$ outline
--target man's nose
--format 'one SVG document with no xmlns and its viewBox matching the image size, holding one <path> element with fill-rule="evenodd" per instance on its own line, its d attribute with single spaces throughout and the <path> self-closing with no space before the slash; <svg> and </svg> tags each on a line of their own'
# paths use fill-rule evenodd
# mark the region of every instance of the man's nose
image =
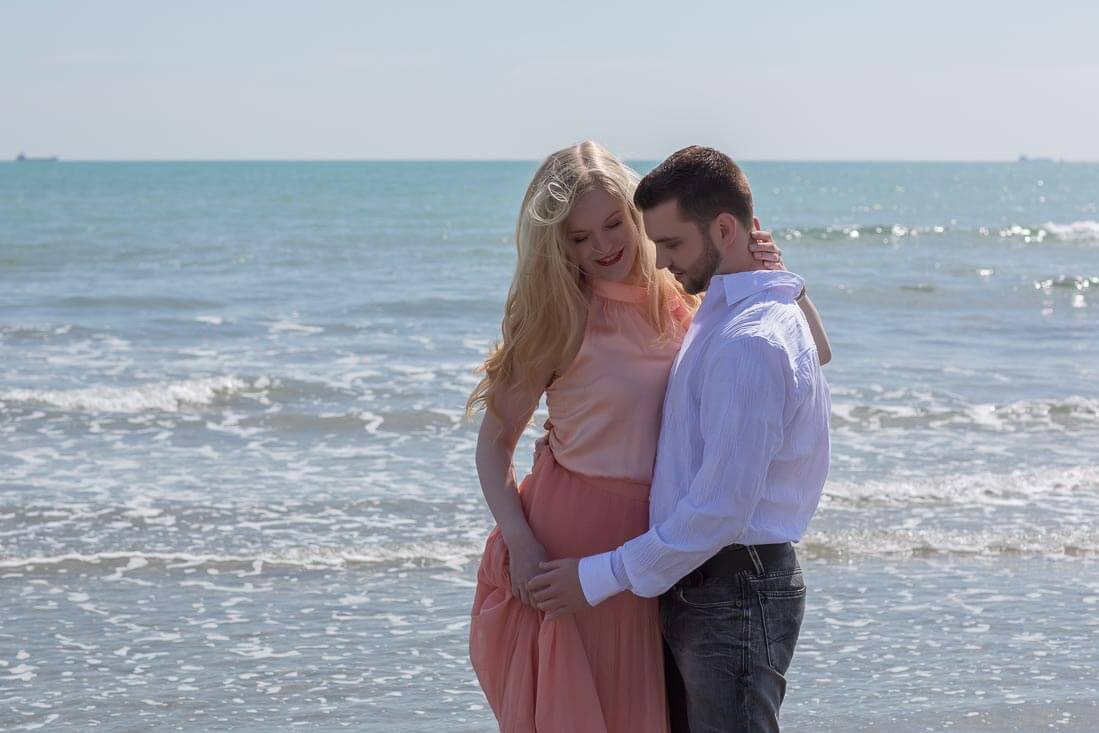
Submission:
<svg viewBox="0 0 1099 733">
<path fill-rule="evenodd" d="M 655 264 L 657 269 L 663 269 L 667 268 L 670 264 L 669 258 L 664 254 L 661 248 L 657 247 L 656 258 Z"/>
</svg>

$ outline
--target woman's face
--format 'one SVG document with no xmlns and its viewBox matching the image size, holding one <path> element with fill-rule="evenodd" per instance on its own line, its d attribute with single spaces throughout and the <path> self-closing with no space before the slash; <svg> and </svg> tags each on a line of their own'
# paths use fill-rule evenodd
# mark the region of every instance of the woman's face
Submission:
<svg viewBox="0 0 1099 733">
<path fill-rule="evenodd" d="M 584 193 L 578 198 L 565 222 L 565 234 L 570 256 L 586 277 L 617 282 L 627 282 L 632 279 L 642 236 L 623 201 L 600 188 L 594 188 Z"/>
</svg>

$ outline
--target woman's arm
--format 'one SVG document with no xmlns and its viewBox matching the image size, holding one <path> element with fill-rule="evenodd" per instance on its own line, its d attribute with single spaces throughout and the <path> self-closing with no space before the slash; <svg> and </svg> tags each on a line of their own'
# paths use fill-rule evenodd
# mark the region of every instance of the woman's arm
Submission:
<svg viewBox="0 0 1099 733">
<path fill-rule="evenodd" d="M 539 573 L 538 563 L 547 560 L 545 551 L 532 532 L 524 514 L 519 495 L 513 462 L 514 449 L 538 404 L 542 391 L 508 389 L 504 387 L 496 391 L 494 408 L 486 409 L 479 433 L 476 451 L 476 465 L 483 493 L 509 551 L 510 570 L 513 594 L 525 604 L 531 604 L 526 585 L 530 578 Z"/>
<path fill-rule="evenodd" d="M 828 338 L 821 318 L 813 303 L 803 291 L 803 295 L 796 301 L 802 310 L 807 320 L 812 336 L 817 348 L 821 366 L 830 362 L 832 355 Z"/>
<path fill-rule="evenodd" d="M 781 250 L 775 242 L 770 231 L 762 230 L 759 218 L 753 218 L 754 230 L 750 232 L 750 249 L 755 259 L 763 263 L 764 267 L 769 270 L 786 270 L 781 254 Z M 818 353 L 821 365 L 829 363 L 832 355 L 829 342 L 820 315 L 804 291 L 797 300 L 808 322 Z"/>
</svg>

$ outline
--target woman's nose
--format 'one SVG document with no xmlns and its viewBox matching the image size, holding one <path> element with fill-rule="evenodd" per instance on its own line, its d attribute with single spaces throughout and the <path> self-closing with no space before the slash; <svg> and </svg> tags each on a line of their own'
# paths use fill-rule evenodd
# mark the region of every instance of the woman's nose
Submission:
<svg viewBox="0 0 1099 733">
<path fill-rule="evenodd" d="M 594 249 L 598 252 L 605 254 L 609 254 L 611 250 L 612 246 L 606 233 L 602 232 L 598 232 L 593 235 L 594 243 Z"/>
</svg>

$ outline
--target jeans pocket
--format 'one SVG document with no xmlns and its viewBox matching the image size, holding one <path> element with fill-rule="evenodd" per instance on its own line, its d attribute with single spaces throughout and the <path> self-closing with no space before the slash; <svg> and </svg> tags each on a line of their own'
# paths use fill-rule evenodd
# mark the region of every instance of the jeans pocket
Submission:
<svg viewBox="0 0 1099 733">
<path fill-rule="evenodd" d="M 780 675 L 784 675 L 790 665 L 804 616 L 806 596 L 806 587 L 781 590 L 757 590 L 763 631 L 763 639 L 769 667 Z"/>
<path fill-rule="evenodd" d="M 676 588 L 675 592 L 680 602 L 689 607 L 698 609 L 715 608 L 742 608 L 741 589 L 737 585 L 708 583 L 701 586 Z"/>
</svg>

